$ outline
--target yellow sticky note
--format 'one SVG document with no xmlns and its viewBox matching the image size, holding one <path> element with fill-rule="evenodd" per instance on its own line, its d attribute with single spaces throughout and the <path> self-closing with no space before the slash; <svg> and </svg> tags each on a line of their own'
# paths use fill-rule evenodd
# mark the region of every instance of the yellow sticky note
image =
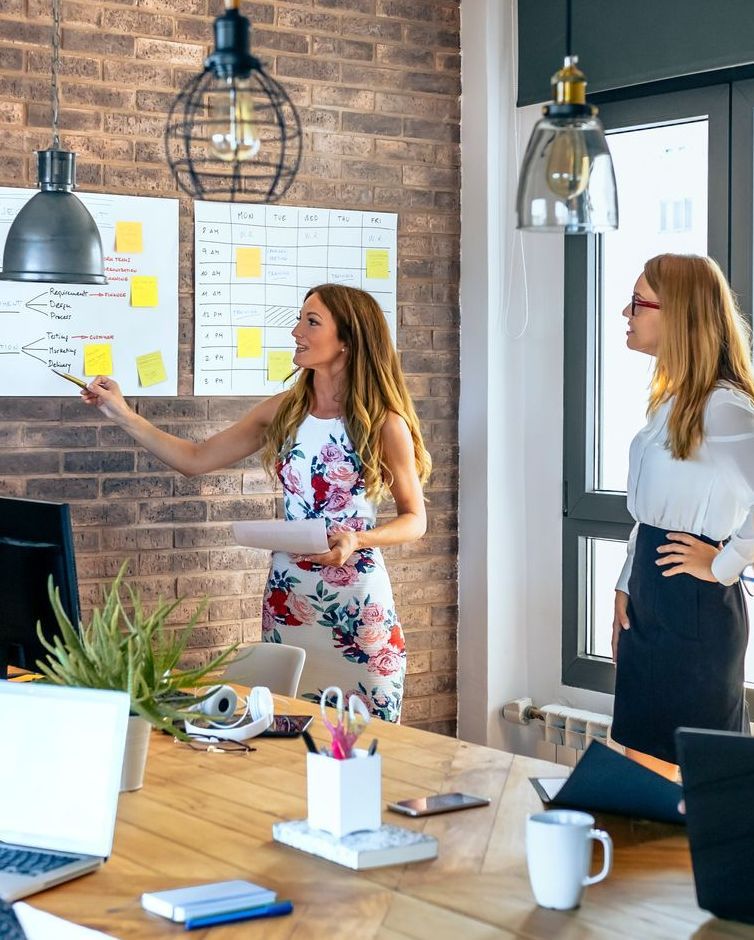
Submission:
<svg viewBox="0 0 754 940">
<path fill-rule="evenodd" d="M 389 253 L 387 249 L 366 249 L 366 277 L 369 279 L 389 279 Z"/>
<path fill-rule="evenodd" d="M 117 253 L 143 253 L 143 235 L 141 222 L 136 222 L 116 221 L 116 228 L 115 249 Z"/>
<path fill-rule="evenodd" d="M 293 355 L 291 351 L 287 350 L 273 350 L 268 353 L 267 360 L 268 381 L 283 381 L 290 375 L 293 370 Z"/>
<path fill-rule="evenodd" d="M 136 357 L 136 361 L 140 384 L 143 387 L 151 386 L 166 381 L 167 375 L 160 350 L 155 352 L 144 354 Z"/>
<path fill-rule="evenodd" d="M 131 289 L 131 307 L 158 307 L 158 281 L 157 277 L 151 276 L 135 276 L 130 279 Z"/>
<path fill-rule="evenodd" d="M 106 343 L 102 344 L 84 344 L 84 374 L 87 376 L 95 376 L 99 374 L 109 376 L 113 374 L 112 351 L 111 344 Z"/>
<path fill-rule="evenodd" d="M 239 327 L 237 330 L 237 354 L 238 358 L 260 358 L 262 355 L 262 330 L 257 327 Z"/>
<path fill-rule="evenodd" d="M 236 252 L 236 275 L 240 278 L 261 278 L 261 249 L 258 247 L 237 247 Z"/>
</svg>

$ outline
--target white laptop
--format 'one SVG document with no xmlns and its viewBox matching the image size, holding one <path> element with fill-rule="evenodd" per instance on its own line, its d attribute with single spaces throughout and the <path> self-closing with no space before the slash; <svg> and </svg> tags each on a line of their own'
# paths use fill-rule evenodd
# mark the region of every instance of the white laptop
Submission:
<svg viewBox="0 0 754 940">
<path fill-rule="evenodd" d="M 112 848 L 130 702 L 127 692 L 62 687 L 32 682 L 0 681 L 0 898 L 10 902 L 91 871 L 103 864 Z"/>
</svg>

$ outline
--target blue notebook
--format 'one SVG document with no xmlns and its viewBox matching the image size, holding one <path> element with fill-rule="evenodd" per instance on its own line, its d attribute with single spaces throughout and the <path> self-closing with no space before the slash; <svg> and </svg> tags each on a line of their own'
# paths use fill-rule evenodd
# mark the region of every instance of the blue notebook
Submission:
<svg viewBox="0 0 754 940">
<path fill-rule="evenodd" d="M 620 753 L 595 741 L 591 744 L 573 770 L 561 785 L 561 778 L 529 778 L 547 808 L 561 807 L 608 813 L 669 823 L 684 824 L 686 819 L 678 811 L 678 804 L 684 795 L 681 786 L 657 774 Z"/>
</svg>

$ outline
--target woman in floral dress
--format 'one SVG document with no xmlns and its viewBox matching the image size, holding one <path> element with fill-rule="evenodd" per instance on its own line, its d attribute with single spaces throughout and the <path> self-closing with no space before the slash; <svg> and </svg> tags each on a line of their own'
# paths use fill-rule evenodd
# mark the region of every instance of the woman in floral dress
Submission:
<svg viewBox="0 0 754 940">
<path fill-rule="evenodd" d="M 324 687 L 340 685 L 346 695 L 358 694 L 375 715 L 394 722 L 400 718 L 406 657 L 403 632 L 395 610 L 391 586 L 380 548 L 422 536 L 426 523 L 421 485 L 428 475 L 430 463 L 382 311 L 368 293 L 342 286 L 324 285 L 309 291 L 293 334 L 297 344 L 294 362 L 302 371 L 279 409 L 269 430 L 264 456 L 267 466 L 273 466 L 282 485 L 286 519 L 325 518 L 330 552 L 306 558 L 274 553 L 262 610 L 263 640 L 302 646 L 308 651 L 299 694 L 317 702 Z M 387 488 L 392 492 L 399 515 L 389 523 L 375 526 L 377 503 Z"/>
<path fill-rule="evenodd" d="M 373 714 L 393 722 L 400 719 L 406 656 L 402 628 L 395 611 L 391 586 L 380 548 L 419 539 L 427 528 L 422 487 L 432 467 L 383 312 L 368 292 L 331 283 L 308 291 L 295 329 L 297 378 L 292 388 L 259 404 L 232 426 L 198 444 L 162 432 L 128 407 L 115 380 L 98 375 L 81 394 L 86 404 L 95 405 L 164 462 L 188 476 L 226 467 L 262 449 L 264 466 L 281 481 L 287 519 L 324 518 L 328 533 L 329 552 L 306 557 L 274 552 L 262 609 L 263 640 L 302 646 L 308 652 L 299 694 L 317 701 L 322 689 L 334 684 L 362 698 Z M 390 492 L 397 508 L 395 517 L 376 525 L 377 504 Z"/>
<path fill-rule="evenodd" d="M 274 554 L 262 611 L 263 640 L 305 646 L 307 656 L 299 695 L 318 702 L 323 688 L 332 684 L 359 695 L 376 715 L 394 721 L 400 714 L 405 666 L 404 636 L 394 608 L 391 586 L 379 548 L 360 548 L 341 564 L 323 564 L 307 558 L 297 558 L 281 552 Z M 324 518 L 330 534 L 342 532 L 366 533 L 374 528 L 376 506 L 366 498 L 361 460 L 352 447 L 341 418 L 321 419 L 309 414 L 298 428 L 296 439 L 278 463 L 278 476 L 283 486 L 286 519 Z"/>
</svg>

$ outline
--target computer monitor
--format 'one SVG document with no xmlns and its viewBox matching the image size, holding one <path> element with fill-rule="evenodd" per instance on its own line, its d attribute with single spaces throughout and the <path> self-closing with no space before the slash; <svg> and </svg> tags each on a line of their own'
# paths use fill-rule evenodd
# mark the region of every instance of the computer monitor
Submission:
<svg viewBox="0 0 754 940">
<path fill-rule="evenodd" d="M 0 678 L 6 678 L 8 665 L 33 670 L 38 659 L 44 659 L 46 652 L 37 635 L 37 621 L 41 622 L 45 637 L 50 640 L 60 632 L 49 600 L 47 584 L 50 574 L 60 593 L 61 603 L 72 623 L 79 627 L 79 602 L 69 505 L 65 504 L 24 499 L 0 497 Z"/>
</svg>

